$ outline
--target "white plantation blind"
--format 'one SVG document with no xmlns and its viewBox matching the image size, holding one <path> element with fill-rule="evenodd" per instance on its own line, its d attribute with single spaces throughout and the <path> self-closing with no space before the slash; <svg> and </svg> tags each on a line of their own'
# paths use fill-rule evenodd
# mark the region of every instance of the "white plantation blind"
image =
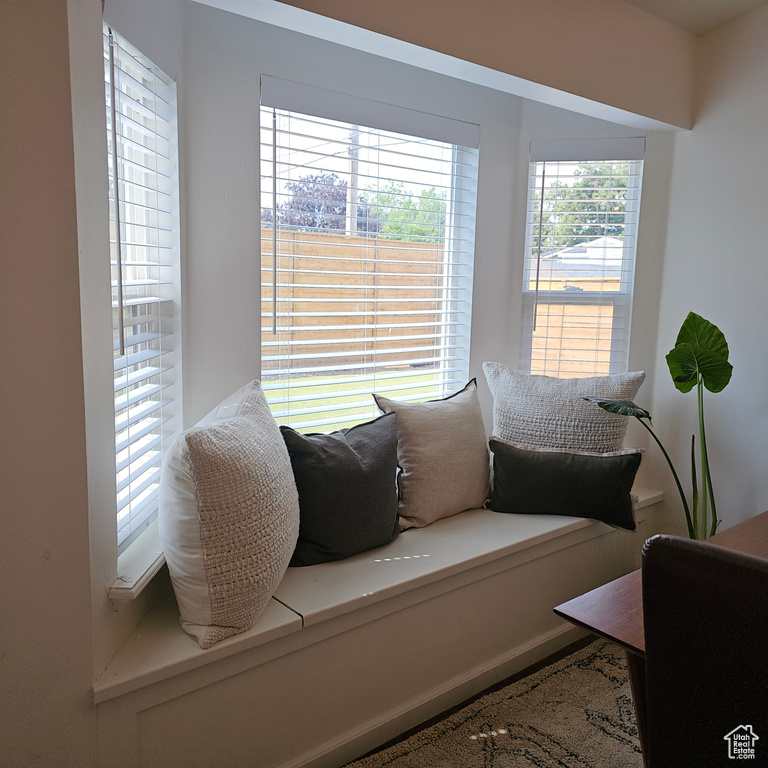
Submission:
<svg viewBox="0 0 768 768">
<path fill-rule="evenodd" d="M 530 178 L 528 192 L 523 294 L 522 369 L 537 374 L 561 377 L 598 376 L 628 370 L 629 335 L 642 172 L 644 139 L 563 141 L 541 142 L 531 146 Z"/>
<path fill-rule="evenodd" d="M 477 150 L 364 125 L 262 106 L 261 130 L 262 196 L 262 382 L 277 421 L 305 431 L 331 431 L 379 415 L 370 393 L 378 392 L 399 400 L 422 400 L 445 396 L 465 385 L 468 373 L 477 163 Z"/>
<path fill-rule="evenodd" d="M 175 84 L 131 45 L 104 26 L 104 50 L 110 205 L 110 260 L 112 276 L 112 291 L 118 551 L 122 551 L 156 515 L 159 477 L 164 447 L 179 424 L 180 368 L 177 319 L 178 293 L 178 198 Z"/>
</svg>

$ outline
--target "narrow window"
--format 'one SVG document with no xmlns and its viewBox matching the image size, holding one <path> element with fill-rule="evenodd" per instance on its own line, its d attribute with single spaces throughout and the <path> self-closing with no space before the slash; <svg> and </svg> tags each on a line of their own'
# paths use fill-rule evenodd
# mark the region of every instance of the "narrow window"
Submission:
<svg viewBox="0 0 768 768">
<path fill-rule="evenodd" d="M 110 255 L 112 296 L 118 552 L 122 552 L 156 515 L 159 476 L 164 446 L 180 422 L 180 355 L 178 331 L 179 281 L 179 238 L 176 118 L 176 91 L 174 82 L 118 34 L 104 26 L 104 49 L 110 209 Z"/>
<path fill-rule="evenodd" d="M 560 377 L 574 377 L 603 375 L 627 370 L 630 335 L 630 324 L 642 172 L 644 139 L 615 140 L 532 143 L 527 212 L 523 290 L 523 331 L 521 368 L 531 373 Z"/>
<path fill-rule="evenodd" d="M 380 392 L 394 399 L 415 401 L 442 397 L 464 386 L 468 375 L 477 163 L 477 149 L 408 132 L 410 128 L 373 127 L 363 114 L 355 122 L 316 115 L 333 111 L 333 105 L 323 104 L 312 114 L 265 104 L 263 90 L 261 118 L 262 208 L 262 383 L 277 421 L 302 430 L 327 431 L 344 427 L 378 415 L 371 393 Z M 383 121 L 397 125 L 404 110 L 395 111 Z"/>
</svg>

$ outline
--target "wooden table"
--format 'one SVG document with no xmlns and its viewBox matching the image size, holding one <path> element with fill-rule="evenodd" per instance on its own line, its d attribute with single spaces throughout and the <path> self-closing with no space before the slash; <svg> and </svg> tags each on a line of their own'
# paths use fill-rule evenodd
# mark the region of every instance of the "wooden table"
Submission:
<svg viewBox="0 0 768 768">
<path fill-rule="evenodd" d="M 645 696 L 645 645 L 643 619 L 641 570 L 637 570 L 554 608 L 556 614 L 596 634 L 611 640 L 622 646 L 626 651 L 629 676 L 636 711 L 640 743 L 645 755 L 646 735 Z M 713 536 L 708 542 L 729 549 L 764 558 L 768 557 L 768 511 Z"/>
</svg>

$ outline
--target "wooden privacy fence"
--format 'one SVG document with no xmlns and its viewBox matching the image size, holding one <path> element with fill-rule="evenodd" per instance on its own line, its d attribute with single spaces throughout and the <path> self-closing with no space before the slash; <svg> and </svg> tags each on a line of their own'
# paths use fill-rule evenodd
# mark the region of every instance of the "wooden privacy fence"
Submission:
<svg viewBox="0 0 768 768">
<path fill-rule="evenodd" d="M 536 320 L 536 328 L 531 337 L 531 373 L 543 375 L 566 377 L 581 377 L 599 375 L 607 375 L 610 371 L 612 348 L 617 325 L 622 319 L 616 318 L 613 305 L 608 301 L 597 303 L 560 302 L 550 296 L 539 303 Z M 578 296 L 580 292 L 595 293 L 608 297 L 612 294 L 619 294 L 621 286 L 620 275 L 615 276 L 546 278 L 543 282 L 544 289 L 548 291 L 561 292 L 564 299 L 569 297 L 569 290 L 578 291 L 573 295 Z M 535 282 L 530 282 L 529 290 L 535 289 Z"/>
<path fill-rule="evenodd" d="M 331 366 L 357 368 L 373 361 L 374 354 L 377 362 L 426 365 L 441 358 L 450 339 L 445 338 L 444 325 L 448 313 L 456 311 L 451 289 L 458 281 L 454 266 L 446 265 L 442 248 L 438 243 L 418 243 L 333 233 L 278 230 L 277 267 L 277 334 L 273 334 L 274 289 L 273 285 L 272 230 L 265 227 L 262 231 L 262 320 L 263 370 L 265 374 L 278 369 L 310 373 L 312 368 Z M 290 348 L 290 362 L 283 357 Z"/>
<path fill-rule="evenodd" d="M 454 348 L 470 342 L 459 337 L 461 326 L 452 322 L 463 309 L 457 293 L 460 283 L 471 278 L 469 265 L 448 264 L 441 244 L 413 242 L 347 235 L 341 232 L 313 232 L 279 229 L 277 268 L 277 333 L 273 334 L 274 289 L 273 284 L 272 229 L 261 228 L 262 275 L 262 373 L 266 378 L 312 373 L 313 369 L 347 370 L 392 363 L 392 369 L 416 366 L 434 367 L 442 359 L 449 368 Z M 608 372 L 615 321 L 613 307 L 609 304 L 571 303 L 551 299 L 539 305 L 538 322 L 532 340 L 532 372 L 558 376 L 594 375 Z M 606 274 L 598 278 L 548 276 L 546 289 L 559 292 L 567 287 L 575 291 L 612 293 L 620 290 L 620 279 Z"/>
</svg>

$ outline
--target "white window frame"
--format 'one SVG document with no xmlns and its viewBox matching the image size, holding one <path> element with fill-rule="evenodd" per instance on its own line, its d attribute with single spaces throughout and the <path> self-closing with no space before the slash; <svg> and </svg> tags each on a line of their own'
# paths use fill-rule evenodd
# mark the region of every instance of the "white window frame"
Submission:
<svg viewBox="0 0 768 768">
<path fill-rule="evenodd" d="M 104 28 L 104 52 L 110 192 L 110 254 L 113 294 L 113 331 L 115 434 L 117 440 L 123 415 L 128 422 L 138 418 L 137 409 L 153 410 L 152 420 L 137 420 L 137 434 L 122 432 L 123 453 L 116 453 L 116 512 L 118 547 L 118 580 L 109 591 L 110 598 L 120 601 L 134 598 L 164 562 L 157 532 L 157 493 L 163 452 L 181 424 L 181 305 L 179 197 L 176 83 L 105 23 Z M 120 493 L 139 508 L 130 510 L 128 530 L 120 517 Z M 129 361 L 147 357 L 147 367 L 143 369 Z M 119 273 L 125 277 L 125 293 L 120 286 Z M 147 267 L 136 266 L 142 255 Z M 115 238 L 117 213 L 120 238 Z M 122 327 L 118 319 L 127 315 L 127 321 Z M 118 169 L 118 185 L 114 183 L 114 170 Z M 145 452 L 137 459 L 132 451 Z"/>
<path fill-rule="evenodd" d="M 522 291 L 523 307 L 520 369 L 528 373 L 552 375 L 564 377 L 620 373 L 628 370 L 631 321 L 642 181 L 642 167 L 645 145 L 645 138 L 544 140 L 531 142 L 526 217 L 526 228 Z M 623 255 L 619 291 L 580 291 L 571 293 L 560 290 L 543 290 L 536 279 L 534 289 L 530 288 L 532 274 L 537 274 L 537 261 L 540 265 L 542 233 L 539 220 L 542 190 L 538 178 L 542 165 L 557 168 L 557 163 L 582 163 L 586 164 L 615 163 L 628 164 L 630 168 L 627 190 L 627 201 L 622 242 Z M 611 328 L 610 357 L 607 371 L 599 371 L 597 361 L 592 372 L 561 372 L 558 362 L 557 372 L 533 366 L 533 346 L 536 317 L 539 307 L 550 305 L 605 307 L 610 309 L 612 319 Z"/>
<path fill-rule="evenodd" d="M 441 357 L 439 389 L 426 394 L 417 391 L 397 397 L 407 401 L 447 396 L 464 386 L 468 377 L 474 249 L 474 216 L 477 180 L 477 148 L 479 144 L 479 129 L 476 125 L 275 78 L 262 76 L 262 199 L 272 189 L 274 193 L 271 203 L 275 222 L 277 191 L 275 179 L 282 178 L 276 136 L 284 134 L 280 125 L 292 116 L 319 118 L 361 127 L 364 132 L 370 129 L 412 136 L 416 139 L 437 141 L 454 146 L 452 179 L 456 179 L 456 168 L 461 165 L 471 177 L 469 193 L 453 182 L 447 214 L 446 241 L 452 243 L 454 230 L 467 244 L 458 255 L 447 257 L 444 266 L 442 298 L 434 299 L 445 309 L 451 306 L 450 319 L 435 335 L 434 355 Z M 263 241 L 262 275 L 262 360 L 275 364 L 278 359 L 291 361 L 278 336 L 270 337 L 269 328 L 290 327 L 290 316 L 286 316 L 286 299 L 279 299 L 279 289 L 292 290 L 291 277 L 281 278 L 273 252 L 281 253 L 280 226 L 272 226 L 272 237 Z M 302 429 L 334 429 L 374 417 L 377 412 L 368 391 L 354 393 L 357 398 L 366 397 L 365 406 L 358 405 L 359 399 L 354 401 L 358 413 L 342 424 L 339 419 L 311 413 L 313 409 L 307 406 L 292 414 L 291 405 L 301 399 L 300 385 L 288 386 L 262 367 L 262 384 L 278 421 Z M 387 394 L 386 374 L 382 374 L 376 390 Z M 325 369 L 318 367 L 318 375 L 330 375 L 334 371 L 333 360 Z M 460 284 L 457 272 L 463 268 L 460 293 L 454 286 Z M 453 345 L 460 346 L 460 353 L 446 350 Z M 338 403 L 349 407 L 348 401 L 339 396 Z M 313 343 L 318 350 L 325 342 L 321 339 Z M 264 159 L 270 153 L 275 155 L 274 163 Z M 373 322 L 379 329 L 386 326 L 378 319 Z M 374 362 L 369 366 L 378 371 L 380 363 Z M 459 358 L 446 363 L 454 354 Z M 452 333 L 451 341 L 444 335 Z"/>
</svg>

